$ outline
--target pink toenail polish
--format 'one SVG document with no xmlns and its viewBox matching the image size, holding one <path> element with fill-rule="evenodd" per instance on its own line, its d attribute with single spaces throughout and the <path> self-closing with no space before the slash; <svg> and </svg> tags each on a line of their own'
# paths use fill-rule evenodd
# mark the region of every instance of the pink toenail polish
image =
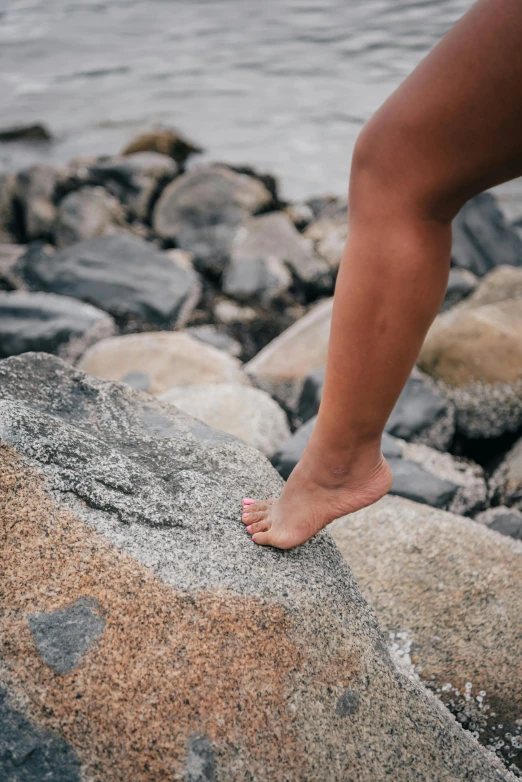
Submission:
<svg viewBox="0 0 522 782">
<path fill-rule="evenodd" d="M 247 513 L 244 513 L 243 515 L 243 519 L 246 520 L 248 520 L 249 519 L 251 514 Z"/>
<path fill-rule="evenodd" d="M 251 533 L 251 525 L 247 527 L 246 528 L 247 532 L 250 533 Z"/>
</svg>

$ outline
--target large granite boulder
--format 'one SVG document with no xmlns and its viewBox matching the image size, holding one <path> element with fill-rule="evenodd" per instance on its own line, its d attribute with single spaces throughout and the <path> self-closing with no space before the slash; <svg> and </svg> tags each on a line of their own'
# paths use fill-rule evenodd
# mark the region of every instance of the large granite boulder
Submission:
<svg viewBox="0 0 522 782">
<path fill-rule="evenodd" d="M 138 389 L 155 395 L 162 393 L 175 386 L 186 386 L 222 383 L 246 383 L 247 379 L 238 360 L 224 351 L 205 343 L 188 333 L 152 332 L 153 333 L 132 334 L 102 340 L 87 351 L 80 363 L 82 369 L 102 379 L 122 381 Z"/>
<path fill-rule="evenodd" d="M 119 202 L 102 187 L 85 187 L 79 190 L 71 192 L 61 200 L 57 210 L 54 231 L 54 242 L 60 248 L 108 234 L 116 226 L 122 226 L 124 222 L 124 216 Z"/>
<path fill-rule="evenodd" d="M 466 203 L 453 222 L 452 263 L 456 266 L 466 269 L 481 277 L 497 265 L 504 264 L 522 266 L 522 242 L 514 229 L 508 225 L 492 194 L 482 193 Z"/>
<path fill-rule="evenodd" d="M 267 303 L 289 288 L 292 278 L 287 269 L 285 276 L 284 272 L 286 264 L 299 286 L 316 296 L 332 292 L 332 276 L 325 261 L 314 253 L 312 243 L 304 238 L 296 229 L 287 215 L 282 212 L 273 212 L 248 219 L 238 230 L 233 241 L 230 260 L 223 277 L 223 291 L 228 295 L 241 299 L 258 298 Z"/>
<path fill-rule="evenodd" d="M 472 438 L 492 438 L 518 429 L 522 423 L 522 270 L 503 267 L 492 272 L 469 298 L 437 317 L 426 338 L 419 357 L 419 367 L 441 384 L 442 391 L 455 405 L 457 413 L 457 428 L 466 436 Z"/>
<path fill-rule="evenodd" d="M 79 243 L 51 255 L 41 251 L 29 252 L 19 261 L 24 281 L 30 289 L 71 296 L 88 302 L 111 314 L 123 330 L 165 329 L 184 325 L 197 303 L 201 291 L 197 273 L 179 265 L 151 244 L 122 233 L 115 234 Z"/>
<path fill-rule="evenodd" d="M 281 480 L 260 453 L 159 401 L 119 385 L 101 382 L 40 353 L 0 362 L 1 409 L 0 422 L 0 513 L 10 532 L 4 539 L 0 621 L 2 642 L 0 681 L 12 718 L 1 738 L 2 762 L 11 777 L 29 779 L 40 759 L 40 778 L 78 780 L 82 778 L 144 782 L 154 779 L 221 780 L 349 780 L 379 782 L 394 778 L 406 782 L 429 779 L 483 782 L 515 779 L 494 755 L 483 749 L 417 681 L 400 670 L 386 648 L 374 616 L 326 531 L 295 551 L 283 552 L 253 546 L 240 519 L 241 498 L 247 493 L 265 497 L 280 490 Z"/>
<path fill-rule="evenodd" d="M 41 351 L 57 354 L 62 358 L 73 363 L 92 345 L 102 339 L 112 336 L 116 331 L 113 319 L 106 313 L 90 305 L 68 297 L 45 293 L 5 292 L 0 291 L 0 359 L 30 351 Z"/>
<path fill-rule="evenodd" d="M 310 372 L 321 367 L 325 364 L 329 339 L 333 299 L 325 299 L 313 307 L 301 318 L 263 348 L 245 367 L 247 372 L 252 375 L 256 383 L 290 409 L 296 409 L 304 381 Z"/>
<path fill-rule="evenodd" d="M 286 415 L 279 405 L 265 391 L 236 383 L 213 383 L 204 385 L 178 386 L 170 389 L 161 395 L 161 399 L 171 403 L 188 414 L 221 431 L 227 432 L 255 448 L 268 457 L 285 441 L 291 436 Z"/>
<path fill-rule="evenodd" d="M 233 239 L 237 228 L 247 217 L 269 206 L 272 202 L 272 195 L 260 180 L 246 174 L 239 173 L 220 165 L 211 165 L 194 169 L 177 178 L 165 188 L 154 209 L 153 226 L 157 235 L 166 240 L 175 241 L 177 246 L 194 253 L 199 270 L 218 275 L 222 272 L 228 259 Z"/>
<path fill-rule="evenodd" d="M 497 752 L 508 764 L 515 763 L 522 768 L 522 692 L 520 672 L 521 649 L 520 618 L 522 607 L 522 544 L 489 530 L 482 524 L 405 500 L 387 497 L 374 506 L 336 521 L 331 526 L 333 536 L 353 571 L 365 596 L 374 607 L 383 628 L 403 656 L 455 714 L 459 722 L 474 732 L 479 741 Z M 438 772 L 434 771 L 425 779 L 440 779 Z"/>
</svg>

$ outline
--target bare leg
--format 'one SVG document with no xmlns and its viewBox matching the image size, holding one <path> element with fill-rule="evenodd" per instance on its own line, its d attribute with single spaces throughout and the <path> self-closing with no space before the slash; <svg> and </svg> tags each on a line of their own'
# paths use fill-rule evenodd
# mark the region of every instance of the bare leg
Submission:
<svg viewBox="0 0 522 782">
<path fill-rule="evenodd" d="M 306 451 L 277 501 L 244 501 L 243 520 L 256 543 L 287 549 L 301 544 L 334 519 L 379 500 L 391 487 L 391 473 L 379 449 L 383 428 L 413 366 L 428 329 L 442 302 L 447 282 L 451 244 L 451 221 L 465 201 L 484 189 L 522 174 L 522 9 L 521 0 L 480 0 L 455 26 L 369 121 L 358 139 L 352 162 L 349 198 L 349 234 L 337 282 L 324 391 L 317 424 Z"/>
</svg>

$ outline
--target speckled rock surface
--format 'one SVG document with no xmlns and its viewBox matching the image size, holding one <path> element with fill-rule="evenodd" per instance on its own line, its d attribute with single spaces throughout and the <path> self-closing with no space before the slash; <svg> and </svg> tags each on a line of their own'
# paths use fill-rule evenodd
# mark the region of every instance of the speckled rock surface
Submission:
<svg viewBox="0 0 522 782">
<path fill-rule="evenodd" d="M 0 682 L 31 724 L 60 737 L 81 760 L 83 777 L 94 782 L 148 782 L 152 779 L 213 779 L 217 782 L 257 780 L 382 782 L 393 777 L 405 782 L 430 779 L 482 782 L 513 779 L 497 759 L 480 747 L 415 679 L 402 673 L 386 650 L 375 619 L 327 532 L 290 553 L 254 547 L 240 521 L 240 501 L 247 491 L 262 497 L 278 492 L 282 481 L 261 454 L 146 395 L 83 375 L 50 357 L 29 354 L 0 362 L 0 380 L 5 404 L 17 413 L 7 420 L 2 414 L 0 458 L 0 518 L 8 523 L 0 617 L 2 648 Z M 39 655 L 27 617 L 62 610 L 82 598 L 96 600 L 106 619 L 104 629 L 70 673 L 61 676 Z M 111 496 L 112 502 L 93 502 L 77 493 L 74 474 L 59 457 L 60 447 L 90 443 L 81 472 Z M 135 474 L 154 479 L 169 497 L 169 506 L 149 519 L 136 507 Z M 113 454 L 102 475 L 99 458 L 90 458 L 92 441 L 99 443 L 93 451 Z M 114 499 L 120 494 L 120 511 L 114 511 Z"/>
<path fill-rule="evenodd" d="M 266 456 L 270 456 L 291 435 L 286 415 L 279 405 L 265 391 L 238 384 L 222 383 L 224 384 L 198 385 L 172 388 L 161 395 L 161 399 L 174 405 L 188 414 L 221 431 L 227 432 L 260 451 Z"/>
<path fill-rule="evenodd" d="M 13 292 L 0 292 L 0 357 L 3 358 L 29 351 L 38 350 L 56 354 L 72 363 L 76 362 L 91 345 L 114 334 L 116 329 L 113 319 L 106 313 L 90 305 L 69 297 L 43 293 Z"/>
<path fill-rule="evenodd" d="M 522 509 L 522 438 L 520 438 L 506 455 L 501 463 L 493 475 L 491 481 L 491 489 L 497 501 L 501 504 L 505 504 L 511 507 L 516 507 Z"/>
<path fill-rule="evenodd" d="M 313 370 L 325 365 L 329 337 L 333 299 L 325 299 L 316 305 L 305 315 L 268 344 L 245 367 L 246 371 L 253 376 L 258 385 L 291 409 L 296 409 L 300 393 L 306 377 Z"/>
<path fill-rule="evenodd" d="M 166 391 L 170 388 L 176 386 L 230 382 L 239 383 L 247 382 L 239 361 L 223 351 L 208 345 L 187 333 L 153 332 L 111 338 L 99 342 L 86 353 L 79 365 L 81 369 L 103 379 L 128 382 L 136 388 L 135 382 L 137 377 L 141 379 L 138 388 L 155 395 Z"/>
<path fill-rule="evenodd" d="M 448 481 L 455 485 L 456 489 L 449 500 L 441 506 L 444 510 L 463 515 L 471 515 L 486 507 L 488 498 L 488 490 L 483 471 L 481 467 L 475 463 L 437 450 L 421 444 L 404 443 L 402 449 L 403 461 L 409 461 L 417 463 L 434 476 L 444 481 Z"/>
<path fill-rule="evenodd" d="M 375 609 L 383 630 L 388 631 L 390 643 L 450 708 L 461 722 L 476 733 L 482 743 L 495 747 L 506 762 L 522 765 L 522 711 L 520 614 L 522 609 L 522 544 L 500 535 L 473 521 L 398 498 L 386 497 L 377 504 L 335 522 L 331 527 L 333 536 L 350 565 L 363 593 Z M 427 779 L 438 779 L 434 771 Z"/>
</svg>

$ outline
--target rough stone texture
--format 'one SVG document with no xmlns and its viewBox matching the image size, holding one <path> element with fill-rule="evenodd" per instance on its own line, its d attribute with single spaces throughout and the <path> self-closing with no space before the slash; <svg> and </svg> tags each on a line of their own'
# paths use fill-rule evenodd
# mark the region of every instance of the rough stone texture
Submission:
<svg viewBox="0 0 522 782">
<path fill-rule="evenodd" d="M 245 299 L 252 297 L 268 302 L 288 289 L 292 279 L 285 267 L 285 263 L 299 284 L 316 295 L 332 292 L 332 277 L 330 271 L 324 260 L 315 254 L 312 243 L 304 238 L 296 229 L 287 215 L 281 211 L 253 217 L 237 230 L 232 246 L 231 257 L 223 278 L 223 290 L 228 295 Z"/>
<path fill-rule="evenodd" d="M 24 286 L 17 272 L 17 267 L 19 259 L 24 255 L 27 250 L 26 246 L 8 243 L 0 244 L 0 290 L 15 290 Z"/>
<path fill-rule="evenodd" d="M 502 264 L 518 266 L 522 265 L 522 242 L 515 231 L 506 224 L 503 214 L 497 206 L 494 196 L 489 193 L 482 193 L 466 203 L 453 222 L 452 262 L 456 266 L 467 269 L 479 276 L 483 276 L 495 266 Z"/>
<path fill-rule="evenodd" d="M 274 400 L 264 391 L 239 384 L 224 383 L 208 385 L 196 385 L 172 388 L 161 395 L 161 399 L 172 404 L 192 416 L 217 429 L 239 438 L 269 457 L 290 435 L 286 414 Z"/>
<path fill-rule="evenodd" d="M 377 504 L 332 523 L 332 533 L 367 598 L 375 609 L 382 627 L 389 633 L 390 641 L 456 715 L 459 721 L 477 734 L 481 743 L 494 747 L 507 762 L 522 765 L 522 713 L 520 613 L 522 609 L 522 544 L 488 530 L 485 526 L 464 518 L 397 498 L 386 497 Z M 439 779 L 434 769 L 425 779 Z"/>
<path fill-rule="evenodd" d="M 522 509 L 522 437 L 515 444 L 502 461 L 493 475 L 490 483 L 493 494 L 497 501 L 501 504 Z"/>
<path fill-rule="evenodd" d="M 386 432 L 393 436 L 409 441 L 423 443 L 439 450 L 446 450 L 451 443 L 455 432 L 455 410 L 453 404 L 442 395 L 433 381 L 414 369 L 404 388 L 386 425 Z M 304 422 L 318 412 L 323 390 L 325 369 L 314 370 L 307 376 L 303 385 L 297 408 L 298 418 Z"/>
<path fill-rule="evenodd" d="M 81 782 L 81 767 L 79 759 L 73 749 L 57 735 L 43 729 L 28 720 L 13 704 L 4 688 L 0 687 L 0 778 L 5 782 Z"/>
<path fill-rule="evenodd" d="M 485 507 L 488 500 L 488 490 L 483 471 L 481 467 L 473 462 L 444 453 L 422 444 L 404 443 L 402 448 L 403 462 L 415 462 L 437 479 L 453 484 L 456 488 L 450 500 L 442 504 L 432 503 L 427 503 L 461 515 L 471 515 Z M 414 485 L 413 475 L 410 485 Z"/>
<path fill-rule="evenodd" d="M 66 248 L 51 256 L 40 253 L 34 257 L 27 253 L 20 262 L 23 266 L 23 276 L 28 287 L 37 290 L 71 296 L 88 302 L 111 314 L 122 329 L 145 330 L 149 328 L 168 328 L 183 326 L 197 303 L 200 292 L 200 285 L 196 273 L 179 267 L 172 260 L 152 245 L 134 237 L 119 233 L 83 242 Z"/>
<path fill-rule="evenodd" d="M 182 165 L 190 155 L 203 152 L 202 148 L 194 142 L 188 139 L 175 129 L 168 129 L 163 128 L 152 130 L 140 135 L 126 146 L 121 155 L 129 156 L 133 156 L 138 153 L 154 153 L 168 156 L 178 163 Z"/>
<path fill-rule="evenodd" d="M 332 270 L 336 271 L 340 264 L 345 247 L 348 230 L 348 208 L 346 200 L 340 199 L 334 201 L 323 208 L 316 219 L 306 229 L 304 236 L 315 243 L 316 252 L 324 259 Z"/>
<path fill-rule="evenodd" d="M 101 185 L 105 188 L 123 204 L 128 219 L 145 221 L 149 219 L 154 199 L 161 191 L 164 186 L 172 181 L 178 173 L 179 168 L 171 157 L 151 151 L 146 151 L 127 155 L 100 159 L 88 168 L 88 180 Z"/>
<path fill-rule="evenodd" d="M 90 346 L 102 339 L 112 336 L 115 331 L 114 321 L 108 314 L 90 305 L 68 297 L 44 293 L 0 292 L 0 359 L 29 351 L 43 351 L 56 354 L 74 364 Z"/>
<path fill-rule="evenodd" d="M 490 438 L 518 429 L 522 422 L 522 298 L 513 298 L 475 306 L 473 298 L 481 295 L 480 287 L 468 300 L 437 317 L 426 338 L 419 357 L 419 367 L 439 382 L 443 392 L 455 405 L 457 413 L 457 428 L 468 437 Z"/>
<path fill-rule="evenodd" d="M 104 379 L 111 380 L 126 381 L 129 375 L 139 373 L 147 384 L 139 387 L 154 395 L 162 393 L 175 386 L 221 383 L 246 383 L 247 379 L 242 371 L 240 362 L 223 351 L 206 344 L 186 333 L 154 332 L 150 333 L 126 335 L 101 341 L 92 347 L 84 356 L 79 365 L 85 371 Z"/>
<path fill-rule="evenodd" d="M 62 199 L 57 209 L 56 220 L 54 231 L 55 243 L 58 247 L 66 247 L 82 241 L 102 236 L 114 230 L 114 226 L 123 225 L 124 219 L 123 212 L 117 200 L 101 187 L 86 187 L 69 194 Z"/>
<path fill-rule="evenodd" d="M 37 649 L 44 663 L 51 666 L 58 674 L 68 674 L 76 668 L 82 658 L 104 631 L 105 625 L 105 618 L 101 612 L 101 608 L 98 602 L 90 598 L 80 598 L 69 606 L 49 613 L 36 612 L 28 616 L 28 623 Z"/>
<path fill-rule="evenodd" d="M 492 530 L 499 533 L 513 538 L 517 540 L 522 540 L 522 512 L 515 509 L 502 506 L 490 508 L 480 513 L 475 516 L 475 521 L 484 524 Z"/>
<path fill-rule="evenodd" d="M 316 305 L 306 314 L 261 350 L 245 367 L 246 371 L 253 376 L 258 385 L 291 409 L 296 409 L 303 384 L 310 371 L 319 368 L 325 364 L 331 323 L 332 299 L 326 299 Z"/>
<path fill-rule="evenodd" d="M 280 489 L 281 481 L 261 454 L 142 394 L 90 378 L 45 355 L 28 355 L 0 363 L 0 381 L 5 402 L 14 411 L 9 423 L 1 416 L 4 445 L 0 450 L 0 517 L 9 523 L 10 534 L 4 542 L 4 584 L 0 617 L 2 644 L 1 684 L 23 701 L 30 718 L 43 729 L 57 731 L 79 755 L 85 777 L 96 782 L 207 777 L 234 782 L 275 779 L 380 782 L 393 777 L 405 782 L 424 779 L 488 781 L 514 778 L 454 722 L 446 710 L 415 679 L 402 673 L 387 652 L 375 619 L 327 532 L 289 553 L 253 546 L 240 519 L 240 501 L 246 492 L 267 497 Z M 49 614 L 81 597 L 97 599 L 106 617 L 105 631 L 69 675 L 59 676 L 38 656 L 26 617 L 36 611 Z M 112 490 L 123 494 L 121 518 L 110 503 L 94 506 L 77 495 L 73 474 L 63 475 L 56 459 L 56 446 L 81 449 L 94 441 L 118 457 L 128 484 Z M 160 527 L 136 509 L 135 472 L 171 493 L 166 517 L 176 528 Z M 99 481 L 98 460 L 85 460 L 82 474 Z M 114 469 L 105 469 L 105 482 L 114 480 Z M 35 430 L 47 436 L 35 440 Z"/>
<path fill-rule="evenodd" d="M 473 293 L 477 286 L 478 280 L 475 274 L 465 269 L 451 268 L 449 275 L 448 284 L 444 300 L 440 310 L 445 311 L 451 308 Z"/>
<path fill-rule="evenodd" d="M 272 200 L 270 192 L 258 179 L 218 165 L 197 168 L 182 175 L 165 188 L 154 209 L 153 226 L 156 233 L 164 239 L 175 240 L 177 246 L 194 253 L 199 270 L 217 274 L 221 273 L 229 256 L 232 241 L 237 228 L 246 218 L 268 206 Z"/>
</svg>

